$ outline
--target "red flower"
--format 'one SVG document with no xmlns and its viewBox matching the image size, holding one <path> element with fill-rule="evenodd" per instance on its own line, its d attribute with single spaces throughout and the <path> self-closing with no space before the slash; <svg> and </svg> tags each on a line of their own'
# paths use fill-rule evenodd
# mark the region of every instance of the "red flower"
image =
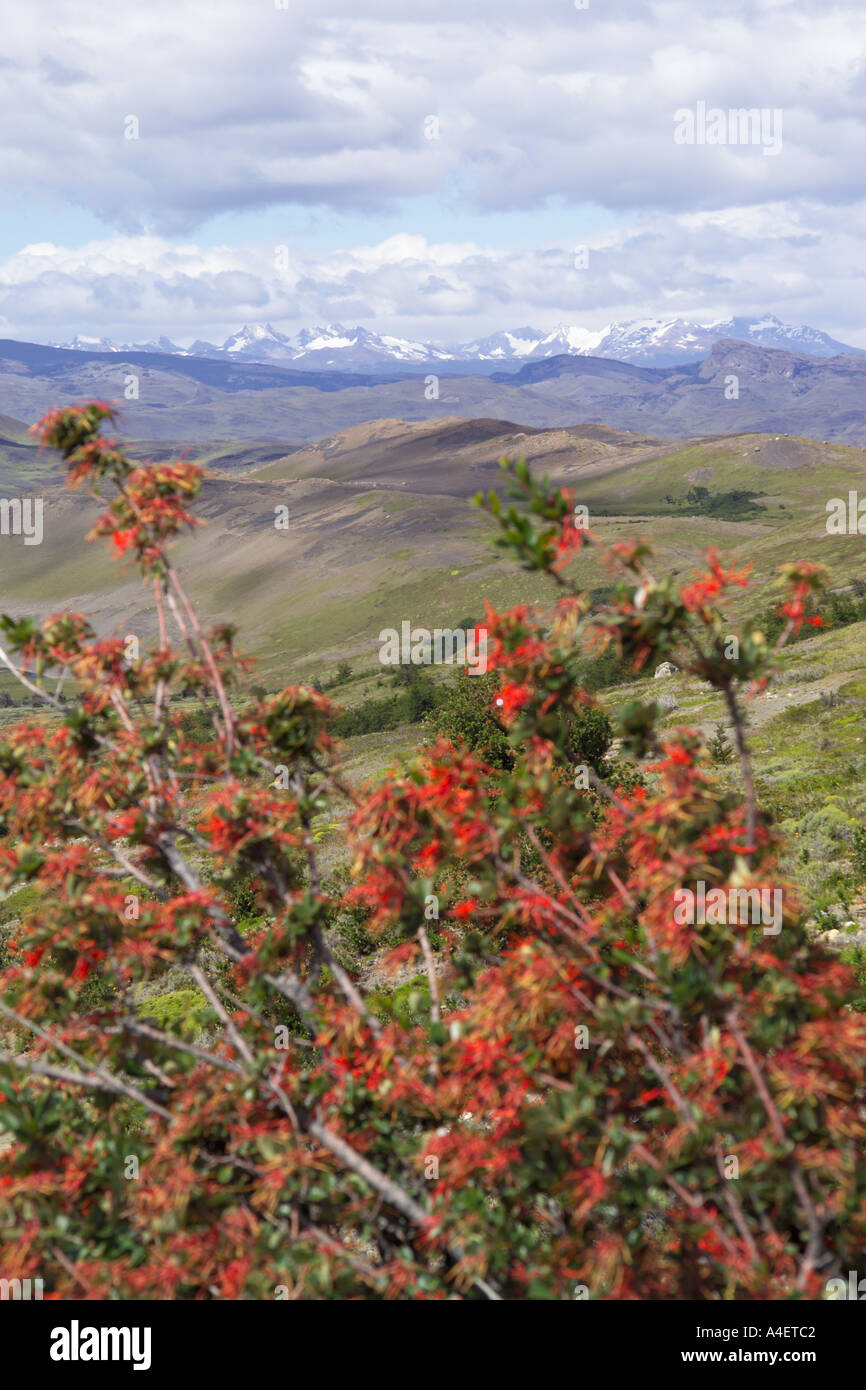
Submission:
<svg viewBox="0 0 866 1390">
<path fill-rule="evenodd" d="M 681 601 L 688 610 L 694 612 L 708 606 L 711 600 L 730 586 L 748 587 L 750 566 L 741 571 L 725 571 L 718 560 L 717 552 L 711 548 L 707 556 L 709 571 L 699 576 L 697 580 L 690 585 L 685 586 L 680 593 Z"/>
<path fill-rule="evenodd" d="M 472 916 L 478 909 L 478 905 L 476 901 L 472 899 L 467 899 L 455 904 L 451 910 L 451 916 L 459 918 L 467 918 Z"/>
<path fill-rule="evenodd" d="M 137 528 L 133 528 L 126 530 L 115 530 L 112 536 L 112 541 L 115 548 L 119 553 L 124 553 L 136 539 L 137 535 Z"/>
<path fill-rule="evenodd" d="M 527 685 L 508 682 L 501 687 L 494 703 L 494 711 L 506 718 L 511 718 L 525 706 L 531 697 L 532 691 Z"/>
<path fill-rule="evenodd" d="M 210 837 L 211 841 L 215 848 L 220 849 L 228 848 L 232 841 L 231 827 L 228 822 L 218 815 L 214 813 L 207 821 L 203 821 L 200 826 L 201 831 Z"/>
</svg>

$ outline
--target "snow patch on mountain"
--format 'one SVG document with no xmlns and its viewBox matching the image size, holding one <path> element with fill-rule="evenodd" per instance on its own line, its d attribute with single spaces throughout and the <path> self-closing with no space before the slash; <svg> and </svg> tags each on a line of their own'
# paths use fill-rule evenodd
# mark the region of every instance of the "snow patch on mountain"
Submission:
<svg viewBox="0 0 866 1390">
<path fill-rule="evenodd" d="M 807 325 L 789 326 L 770 313 L 758 316 L 725 318 L 701 323 L 674 317 L 638 319 L 611 323 L 597 329 L 563 323 L 547 333 L 528 326 L 501 331 L 450 347 L 336 323 L 302 329 L 293 335 L 283 334 L 269 323 L 245 325 L 218 346 L 198 339 L 188 349 L 180 349 L 165 337 L 144 344 L 117 344 L 108 339 L 78 335 L 71 342 L 54 346 L 93 352 L 150 352 L 237 359 L 312 369 L 364 371 L 402 364 L 414 368 L 441 363 L 471 363 L 522 363 L 564 354 L 607 358 L 644 366 L 671 367 L 706 358 L 715 343 L 728 338 L 770 348 L 785 349 L 821 357 L 860 352 Z"/>
</svg>

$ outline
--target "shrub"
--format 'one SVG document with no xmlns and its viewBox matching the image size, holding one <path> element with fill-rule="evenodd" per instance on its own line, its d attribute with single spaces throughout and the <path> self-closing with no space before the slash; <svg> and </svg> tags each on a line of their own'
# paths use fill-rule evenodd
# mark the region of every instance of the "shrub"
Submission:
<svg viewBox="0 0 866 1390">
<path fill-rule="evenodd" d="M 394 728 L 406 718 L 406 701 L 396 696 L 392 696 L 377 700 L 366 700 L 360 705 L 345 711 L 335 717 L 332 727 L 336 735 L 346 738 L 368 733 L 385 731 Z"/>
<path fill-rule="evenodd" d="M 152 1019 L 161 1030 L 192 1040 L 209 1024 L 214 1024 L 216 1017 L 199 991 L 190 989 L 172 991 L 147 998 L 139 1004 L 138 1011 L 143 1017 Z"/>
<path fill-rule="evenodd" d="M 164 546 L 184 525 L 201 475 L 191 464 L 135 466 L 99 434 L 110 409 L 96 404 L 51 414 L 41 432 L 65 457 L 74 481 L 118 489 L 96 529 L 132 555 L 191 635 L 192 654 L 156 649 L 130 665 L 120 640 L 98 639 L 79 615 L 0 620 L 9 656 L 74 675 L 80 693 L 47 724 L 9 728 L 0 743 L 0 889 L 36 885 L 40 900 L 14 927 L 0 998 L 7 1038 L 0 1056 L 3 1120 L 15 1142 L 0 1158 L 0 1261 L 12 1276 L 40 1275 L 55 1296 L 263 1299 L 285 1284 L 297 1298 L 572 1299 L 577 1281 L 596 1299 L 817 1298 L 829 1276 L 855 1267 L 866 1242 L 866 1020 L 853 1010 L 862 989 L 848 967 L 813 942 L 789 901 L 779 934 L 717 920 L 690 924 L 677 909 L 683 884 L 742 890 L 778 882 L 777 843 L 759 810 L 737 693 L 772 670 L 767 646 L 741 638 L 739 662 L 728 661 L 718 635 L 731 633 L 730 590 L 747 582 L 710 553 L 705 571 L 685 586 L 650 575 L 644 545 L 618 543 L 598 557 L 623 575 L 614 603 L 589 608 L 567 576 L 570 554 L 597 539 L 573 527 L 573 498 L 531 478 L 524 462 L 509 468 L 512 502 L 483 498 L 507 551 L 557 584 L 553 611 L 489 614 L 490 651 L 512 766 L 492 772 L 475 752 L 440 740 L 382 784 L 357 795 L 335 766 L 328 700 L 300 686 L 242 704 L 232 630 L 202 631 Z M 655 703 L 630 702 L 616 722 L 622 750 L 646 775 L 633 791 L 598 774 L 589 790 L 562 771 L 575 755 L 575 715 L 597 708 L 576 679 L 585 642 L 594 634 L 635 665 L 669 658 L 724 696 L 736 732 L 743 797 L 716 784 L 694 731 L 658 732 Z M 199 1044 L 143 1021 L 141 996 L 170 969 L 212 1010 L 214 1040 Z M 336 785 L 350 800 L 351 883 L 337 901 L 322 880 L 312 827 Z M 369 938 L 398 943 L 369 970 L 346 967 L 329 940 L 335 914 L 361 906 Z M 175 689 L 207 682 L 217 709 L 214 741 L 189 741 L 170 712 Z M 794 634 L 810 619 L 817 571 L 789 565 L 782 632 Z M 228 894 L 252 874 L 265 923 L 241 936 Z M 119 1181 L 132 1136 L 142 1169 L 136 1183 Z M 286 788 L 274 784 L 275 764 L 290 770 Z"/>
<path fill-rule="evenodd" d="M 180 728 L 185 739 L 192 743 L 201 744 L 210 742 L 214 737 L 214 724 L 212 714 L 205 708 L 196 708 L 196 709 L 184 712 L 180 717 Z"/>
<path fill-rule="evenodd" d="M 443 738 L 454 744 L 462 744 L 491 767 L 500 770 L 512 770 L 518 754 L 498 713 L 504 702 L 500 693 L 501 677 L 496 670 L 473 676 L 462 670 L 447 688 L 444 698 L 427 721 L 428 739 Z M 613 736 L 611 723 L 607 714 L 599 708 L 580 705 L 556 716 L 565 733 L 564 748 L 566 765 L 585 764 L 602 771 Z"/>
<path fill-rule="evenodd" d="M 717 723 L 714 733 L 707 746 L 710 757 L 714 765 L 724 765 L 729 763 L 734 755 L 734 750 L 729 741 L 725 727 L 722 723 Z"/>
<path fill-rule="evenodd" d="M 366 700 L 360 705 L 344 711 L 334 719 L 333 730 L 340 738 L 389 730 L 404 722 L 417 723 L 436 706 L 438 699 L 437 689 L 431 677 L 417 666 L 398 667 L 395 674 L 400 693 L 378 700 Z"/>
<path fill-rule="evenodd" d="M 498 674 L 492 670 L 475 676 L 460 670 L 446 687 L 443 701 L 427 719 L 425 725 L 427 737 L 432 741 L 440 737 L 456 745 L 462 743 L 491 767 L 506 770 L 513 766 L 514 756 L 506 729 L 496 715 L 495 699 L 500 684 Z"/>
</svg>

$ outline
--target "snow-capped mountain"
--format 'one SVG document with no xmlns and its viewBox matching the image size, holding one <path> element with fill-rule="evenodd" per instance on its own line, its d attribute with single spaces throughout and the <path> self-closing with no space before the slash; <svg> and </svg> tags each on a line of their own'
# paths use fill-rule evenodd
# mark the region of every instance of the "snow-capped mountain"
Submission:
<svg viewBox="0 0 866 1390">
<path fill-rule="evenodd" d="M 404 363 L 410 365 L 454 360 L 454 353 L 433 344 L 379 334 L 359 326 L 347 328 L 339 323 L 303 329 L 293 336 L 281 333 L 268 323 L 246 325 L 218 346 L 198 341 L 187 350 L 191 355 L 226 357 L 255 362 L 278 363 L 312 369 L 347 370 L 380 369 L 384 365 Z"/>
<path fill-rule="evenodd" d="M 456 354 L 469 360 L 525 361 L 545 337 L 544 332 L 528 327 L 524 327 L 509 331 L 501 331 L 489 336 L 464 344 L 455 350 Z"/>
<path fill-rule="evenodd" d="M 104 338 L 89 337 L 84 335 L 76 335 L 74 339 L 64 344 L 51 344 L 51 346 L 61 347 L 73 350 L 97 352 L 116 351 L 116 346 L 111 340 Z"/>
<path fill-rule="evenodd" d="M 804 325 L 796 327 L 785 324 L 772 314 L 757 318 L 733 317 L 702 324 L 680 319 L 647 319 L 609 325 L 600 338 L 588 351 L 593 355 L 621 360 L 638 365 L 666 367 L 706 357 L 715 342 L 725 339 L 744 341 L 768 348 L 784 349 L 824 357 L 857 351 L 819 331 Z M 548 356 L 549 351 L 538 349 L 532 356 Z M 587 350 L 577 346 L 569 350 L 585 355 Z"/>
<path fill-rule="evenodd" d="M 225 340 L 220 351 L 240 356 L 245 355 L 253 348 L 266 352 L 286 347 L 290 341 L 268 324 L 245 325 L 238 331 Z"/>
<path fill-rule="evenodd" d="M 300 331 L 294 341 L 296 345 L 295 365 L 337 368 L 344 366 L 354 369 L 370 366 L 379 367 L 384 363 L 426 364 L 430 362 L 454 360 L 454 353 L 437 345 L 373 332 L 362 327 L 346 328 L 339 324 Z"/>
<path fill-rule="evenodd" d="M 598 355 L 598 349 L 609 331 L 609 327 L 599 330 L 591 330 L 576 326 L 560 326 L 549 332 L 526 327 L 500 332 L 462 345 L 454 349 L 454 355 L 461 359 L 502 362 L 507 361 L 523 362 L 537 358 L 563 354 Z"/>
<path fill-rule="evenodd" d="M 563 354 L 608 358 L 643 366 L 670 367 L 705 358 L 716 341 L 730 339 L 822 357 L 861 352 L 807 325 L 788 326 L 771 313 L 756 317 L 732 317 L 701 324 L 678 318 L 652 318 L 611 323 L 597 330 L 578 325 L 562 325 L 546 332 L 528 327 L 506 330 L 451 347 L 374 332 L 360 326 L 349 328 L 336 324 L 303 329 L 293 335 L 282 334 L 269 323 L 245 325 L 219 345 L 200 340 L 183 350 L 166 338 L 139 344 L 116 344 L 109 339 L 79 336 L 59 346 L 89 352 L 154 352 L 275 364 L 313 370 L 373 371 L 402 366 L 410 372 L 440 363 L 465 374 L 472 364 L 520 364 Z"/>
<path fill-rule="evenodd" d="M 591 330 L 578 326 L 560 326 L 544 336 L 530 354 L 530 358 L 546 357 L 563 354 L 587 356 L 604 355 L 601 350 L 611 329 L 611 325 L 599 330 Z"/>
<path fill-rule="evenodd" d="M 141 352 L 164 353 L 175 355 L 186 355 L 187 350 L 180 348 L 165 336 L 143 343 L 131 343 L 119 344 L 110 339 L 76 335 L 71 341 L 64 343 L 52 343 L 51 346 L 73 350 L 93 352 Z"/>
<path fill-rule="evenodd" d="M 702 324 L 680 319 L 642 319 L 610 324 L 597 331 L 577 326 L 560 326 L 544 336 L 527 329 L 495 335 L 466 346 L 465 351 L 482 360 L 536 360 L 562 354 L 610 358 L 638 365 L 668 367 L 703 358 L 709 353 L 714 343 L 723 339 L 736 339 L 765 347 L 791 350 L 818 356 L 828 356 L 857 351 L 808 326 L 793 327 L 768 314 L 756 319 L 734 317 Z"/>
</svg>

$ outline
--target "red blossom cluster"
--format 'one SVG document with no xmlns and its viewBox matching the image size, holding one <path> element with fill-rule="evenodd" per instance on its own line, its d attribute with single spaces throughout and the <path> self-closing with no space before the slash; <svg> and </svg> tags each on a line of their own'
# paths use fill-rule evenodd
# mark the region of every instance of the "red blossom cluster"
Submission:
<svg viewBox="0 0 866 1390">
<path fill-rule="evenodd" d="M 513 766 L 495 770 L 468 749 L 439 741 L 381 784 L 360 791 L 345 779 L 325 697 L 298 686 L 258 699 L 228 631 L 204 632 L 165 547 L 184 525 L 199 478 L 191 466 L 135 467 L 98 430 L 111 411 L 94 405 L 52 413 L 41 435 L 67 458 L 73 482 L 113 482 L 118 494 L 97 528 L 153 578 L 156 643 L 136 661 L 71 614 L 38 625 L 3 619 L 4 659 L 68 676 L 73 697 L 63 705 L 41 687 L 45 720 L 5 729 L 0 744 L 0 889 L 26 897 L 0 957 L 0 1114 L 13 1142 L 0 1159 L 0 1262 L 5 1272 L 46 1277 L 50 1297 L 274 1298 L 276 1289 L 311 1298 L 570 1299 L 577 1281 L 595 1298 L 817 1298 L 827 1277 L 853 1266 L 866 1241 L 866 1020 L 854 1010 L 851 974 L 811 941 L 788 894 L 782 933 L 768 939 L 757 925 L 679 923 L 674 898 L 682 884 L 761 885 L 778 881 L 777 847 L 756 803 L 743 724 L 737 725 L 742 787 L 737 795 L 716 785 L 696 731 L 657 732 L 655 707 L 634 702 L 620 713 L 621 757 L 596 767 L 588 787 L 572 779 L 574 718 L 596 709 L 578 676 L 585 653 L 601 637 L 636 663 L 674 655 L 732 702 L 768 674 L 769 653 L 754 641 L 732 665 L 719 646 L 723 606 L 748 580 L 710 554 L 706 574 L 681 590 L 647 572 L 645 545 L 602 547 L 588 531 L 575 540 L 572 499 L 515 470 L 525 512 L 489 504 L 513 554 L 551 576 L 557 599 L 547 610 L 489 614 L 491 663 L 501 676 L 493 707 L 514 751 Z M 594 609 L 562 563 L 581 545 L 624 576 L 615 601 Z M 343 822 L 349 865 L 328 878 L 318 851 L 320 826 L 336 812 Z M 795 626 L 818 576 L 799 565 L 784 612 Z M 193 737 L 178 692 L 195 692 L 213 727 L 206 738 Z M 184 656 L 169 641 L 168 616 L 178 624 Z"/>
</svg>

